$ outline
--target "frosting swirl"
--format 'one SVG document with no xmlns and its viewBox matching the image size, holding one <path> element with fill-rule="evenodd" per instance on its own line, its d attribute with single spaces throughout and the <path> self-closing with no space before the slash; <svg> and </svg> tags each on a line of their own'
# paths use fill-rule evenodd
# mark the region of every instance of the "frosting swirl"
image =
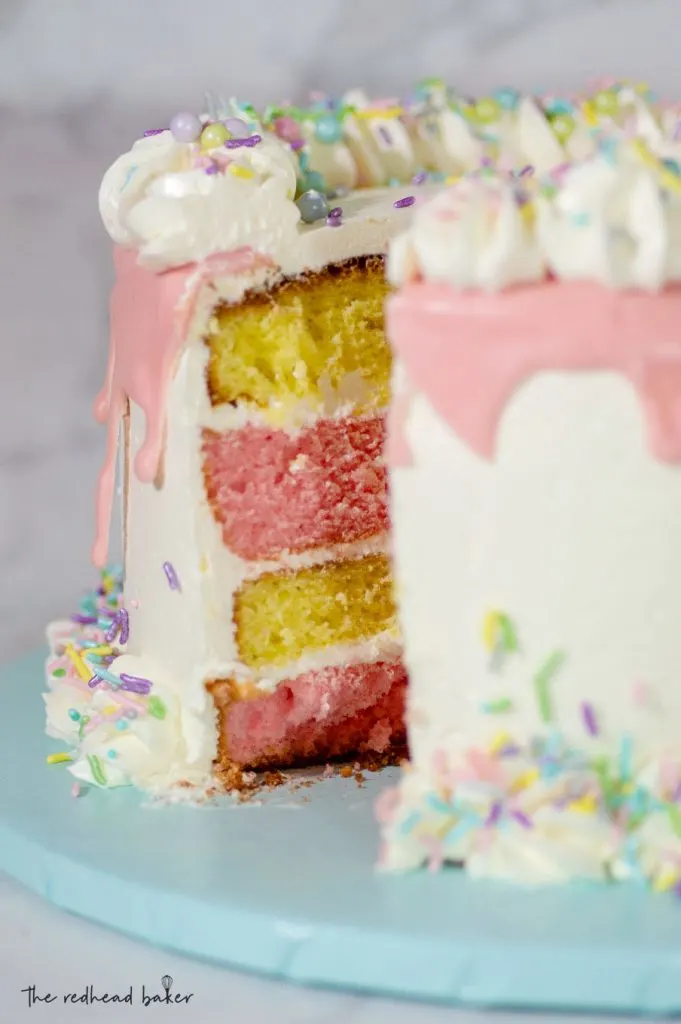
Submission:
<svg viewBox="0 0 681 1024">
<path fill-rule="evenodd" d="M 288 146 L 271 134 L 264 134 L 256 144 L 228 149 L 221 145 L 203 153 L 197 144 L 177 142 L 169 130 L 141 139 L 112 165 L 102 181 L 99 198 L 101 217 L 114 242 L 138 250 L 140 264 L 156 270 L 203 260 L 214 253 L 229 251 L 247 245 L 278 260 L 280 255 L 296 241 L 299 212 L 294 202 L 296 175 L 294 159 Z"/>
</svg>

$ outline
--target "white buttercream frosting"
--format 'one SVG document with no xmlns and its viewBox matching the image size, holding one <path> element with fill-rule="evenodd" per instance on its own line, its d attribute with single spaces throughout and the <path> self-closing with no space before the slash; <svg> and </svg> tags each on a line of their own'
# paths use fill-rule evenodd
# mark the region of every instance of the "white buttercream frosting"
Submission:
<svg viewBox="0 0 681 1024">
<path fill-rule="evenodd" d="M 590 279 L 614 288 L 638 287 L 657 290 L 666 282 L 681 278 L 681 204 L 678 193 L 664 189 L 656 168 L 633 158 L 613 160 L 600 157 L 572 167 L 565 176 L 554 198 L 538 204 L 538 235 L 549 266 L 557 277 L 564 279 Z"/>
<path fill-rule="evenodd" d="M 389 256 L 389 277 L 394 284 L 420 276 L 433 281 L 445 282 L 458 289 L 480 287 L 493 291 L 514 282 L 538 279 L 544 270 L 537 240 L 527 226 L 511 179 L 470 177 L 445 191 L 416 211 L 411 228 L 392 243 Z"/>
<path fill-rule="evenodd" d="M 494 173 L 463 178 L 418 210 L 409 229 L 391 243 L 388 274 L 396 285 L 418 278 L 447 283 L 458 289 L 475 288 L 498 290 L 510 285 L 544 278 L 549 269 L 559 279 L 592 280 L 614 288 L 660 289 L 667 282 L 681 279 L 681 178 L 677 169 L 657 159 L 645 146 L 613 143 L 593 157 L 564 169 L 545 183 Z"/>
<path fill-rule="evenodd" d="M 117 244 L 138 249 L 140 262 L 154 270 L 203 260 L 213 253 L 228 251 L 247 245 L 271 256 L 276 262 L 295 243 L 300 215 L 294 200 L 296 181 L 295 162 L 290 148 L 275 136 L 264 132 L 258 144 L 230 149 L 221 146 L 200 155 L 198 144 L 177 143 L 170 130 L 138 140 L 106 173 L 100 189 L 100 212 L 108 233 Z"/>
</svg>

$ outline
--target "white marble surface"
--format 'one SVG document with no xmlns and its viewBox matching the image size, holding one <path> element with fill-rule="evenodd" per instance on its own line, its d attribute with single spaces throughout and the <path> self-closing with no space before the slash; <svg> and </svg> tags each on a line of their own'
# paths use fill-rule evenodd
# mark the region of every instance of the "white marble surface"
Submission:
<svg viewBox="0 0 681 1024">
<path fill-rule="evenodd" d="M 196 107 L 205 87 L 259 100 L 292 97 L 313 87 L 336 91 L 361 80 L 376 91 L 400 91 L 421 74 L 442 74 L 469 92 L 508 82 L 522 86 L 571 87 L 602 73 L 644 78 L 662 92 L 678 92 L 678 31 L 681 26 L 681 0 L 420 0 L 419 4 L 387 0 L 250 0 L 58 0 L 0 0 L 0 313 L 3 365 L 0 375 L 0 659 L 36 645 L 47 618 L 70 610 L 80 588 L 91 580 L 87 556 L 91 538 L 93 484 L 104 442 L 89 413 L 106 357 L 106 298 L 110 280 L 109 247 L 96 213 L 96 192 L 103 169 L 142 129 L 162 123 L 179 107 Z M 17 993 L 27 978 L 47 983 L 136 980 L 168 971 L 202 996 L 200 1020 L 273 1020 L 300 1022 L 457 1020 L 451 1011 L 290 989 L 168 957 L 64 916 L 0 879 L 0 1020 L 16 1023 L 30 1018 Z M 119 1020 L 110 1007 L 89 1011 L 87 1020 Z M 458 1020 L 479 1020 L 478 1015 L 460 1014 Z M 68 1019 L 51 1011 L 50 1021 Z"/>
</svg>

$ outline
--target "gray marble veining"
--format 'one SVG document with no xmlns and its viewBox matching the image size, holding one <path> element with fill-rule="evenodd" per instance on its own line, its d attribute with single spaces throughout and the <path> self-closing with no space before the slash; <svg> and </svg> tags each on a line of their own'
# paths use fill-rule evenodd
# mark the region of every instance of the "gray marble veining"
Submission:
<svg viewBox="0 0 681 1024">
<path fill-rule="evenodd" d="M 421 0 L 416 4 L 389 0 L 253 0 L 248 5 L 234 0 L 90 0 L 86 3 L 46 0 L 1 0 L 0 7 L 0 309 L 3 361 L 0 376 L 0 658 L 36 644 L 47 618 L 70 611 L 79 590 L 94 578 L 87 559 L 92 533 L 94 481 L 105 442 L 89 411 L 106 365 L 107 294 L 111 278 L 109 243 L 99 222 L 95 197 L 103 170 L 143 128 L 162 122 L 178 108 L 197 105 L 205 88 L 230 89 L 255 101 L 304 94 L 310 87 L 336 91 L 358 82 L 382 93 L 401 92 L 419 75 L 439 73 L 470 92 L 506 81 L 523 86 L 569 87 L 601 72 L 647 77 L 660 90 L 679 90 L 676 71 L 679 0 Z"/>
</svg>

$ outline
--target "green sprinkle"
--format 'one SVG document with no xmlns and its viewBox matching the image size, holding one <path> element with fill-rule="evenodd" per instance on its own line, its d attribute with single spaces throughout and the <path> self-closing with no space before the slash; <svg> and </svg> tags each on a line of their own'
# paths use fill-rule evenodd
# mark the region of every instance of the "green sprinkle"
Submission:
<svg viewBox="0 0 681 1024">
<path fill-rule="evenodd" d="M 106 786 L 107 782 L 106 777 L 99 758 L 97 755 L 87 755 L 87 759 L 92 773 L 93 778 L 100 786 Z"/>
<path fill-rule="evenodd" d="M 53 671 L 52 676 L 55 677 L 60 678 L 65 676 L 67 671 L 63 668 L 58 668 Z"/>
<path fill-rule="evenodd" d="M 158 696 L 154 695 L 148 699 L 148 710 L 151 715 L 159 719 L 164 719 L 167 713 L 167 709 L 163 701 Z"/>
<path fill-rule="evenodd" d="M 482 705 L 483 712 L 493 714 L 503 713 L 512 709 L 512 702 L 510 698 L 504 697 L 496 700 L 484 702 Z"/>
<path fill-rule="evenodd" d="M 552 718 L 552 712 L 549 685 L 553 678 L 564 662 L 565 656 L 562 651 L 554 651 L 546 660 L 534 676 L 534 683 L 540 716 L 543 722 L 548 723 Z"/>
<path fill-rule="evenodd" d="M 516 631 L 512 621 L 505 613 L 499 613 L 498 625 L 500 636 L 500 643 L 506 653 L 513 653 L 519 651 L 519 644 Z"/>
<path fill-rule="evenodd" d="M 667 810 L 671 826 L 676 836 L 681 837 L 681 808 L 674 804 L 667 804 Z"/>
<path fill-rule="evenodd" d="M 84 732 L 85 726 L 90 722 L 89 716 L 85 715 L 81 717 L 78 730 L 78 736 L 79 740 L 83 739 Z"/>
</svg>

